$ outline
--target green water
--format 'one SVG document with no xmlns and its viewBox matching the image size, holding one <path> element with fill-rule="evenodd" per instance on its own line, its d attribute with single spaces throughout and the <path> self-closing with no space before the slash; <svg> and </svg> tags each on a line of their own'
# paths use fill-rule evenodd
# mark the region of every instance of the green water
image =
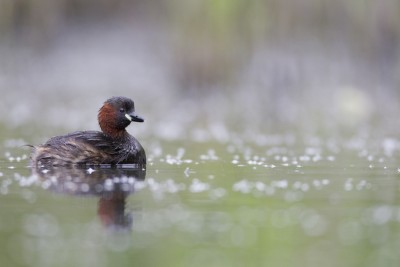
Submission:
<svg viewBox="0 0 400 267">
<path fill-rule="evenodd" d="M 72 173 L 62 169 L 43 176 L 32 175 L 28 163 L 28 152 L 18 147 L 7 149 L 7 153 L 0 163 L 0 248 L 0 266 L 263 266 L 398 266 L 400 259 L 400 210 L 398 157 L 392 154 L 396 149 L 396 140 L 369 140 L 362 146 L 362 139 L 345 142 L 312 142 L 307 145 L 281 143 L 267 136 L 264 143 L 228 142 L 224 144 L 192 143 L 187 146 L 175 146 L 168 143 L 146 143 L 149 160 L 145 175 L 130 172 L 126 169 L 109 170 L 89 169 Z M 99 192 L 92 192 L 100 183 Z M 118 219 L 112 218 L 118 212 Z"/>
</svg>

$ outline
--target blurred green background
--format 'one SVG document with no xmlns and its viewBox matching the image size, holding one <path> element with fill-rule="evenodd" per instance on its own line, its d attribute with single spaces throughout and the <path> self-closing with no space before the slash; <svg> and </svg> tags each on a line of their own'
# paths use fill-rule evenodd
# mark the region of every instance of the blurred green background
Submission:
<svg viewBox="0 0 400 267">
<path fill-rule="evenodd" d="M 186 118 L 201 116 L 206 121 L 219 119 L 230 122 L 232 129 L 238 122 L 267 128 L 292 125 L 309 129 L 322 128 L 330 132 L 335 124 L 351 125 L 378 120 L 383 123 L 396 118 L 389 115 L 398 113 L 400 58 L 400 2 L 393 0 L 374 1 L 370 0 L 304 0 L 300 1 L 274 0 L 149 1 L 129 0 L 110 1 L 78 0 L 45 1 L 2 0 L 0 11 L 0 89 L 5 98 L 0 109 L 6 124 L 12 127 L 34 120 L 29 114 L 41 114 L 40 123 L 48 122 L 53 126 L 59 124 L 67 128 L 80 126 L 92 119 L 75 114 L 61 123 L 54 114 L 65 110 L 47 111 L 55 108 L 50 102 L 62 99 L 72 109 L 93 103 L 87 110 L 98 107 L 110 95 L 126 94 L 138 101 L 137 107 L 157 118 L 169 112 L 173 114 L 187 110 Z M 43 98 L 50 104 L 43 112 Z M 196 111 L 188 108 L 197 105 Z"/>
</svg>

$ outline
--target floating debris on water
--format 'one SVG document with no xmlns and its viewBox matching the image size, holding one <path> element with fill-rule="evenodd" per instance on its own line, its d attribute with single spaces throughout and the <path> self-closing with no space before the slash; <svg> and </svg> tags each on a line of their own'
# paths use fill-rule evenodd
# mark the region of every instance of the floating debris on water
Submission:
<svg viewBox="0 0 400 267">
<path fill-rule="evenodd" d="M 193 193 L 198 193 L 206 191 L 210 189 L 210 185 L 207 183 L 201 181 L 197 179 L 193 179 L 191 185 L 189 187 L 189 191 Z"/>
<path fill-rule="evenodd" d="M 201 154 L 200 157 L 201 160 L 218 160 L 219 158 L 216 154 L 215 150 L 211 149 L 209 149 L 207 153 L 208 154 Z"/>
</svg>

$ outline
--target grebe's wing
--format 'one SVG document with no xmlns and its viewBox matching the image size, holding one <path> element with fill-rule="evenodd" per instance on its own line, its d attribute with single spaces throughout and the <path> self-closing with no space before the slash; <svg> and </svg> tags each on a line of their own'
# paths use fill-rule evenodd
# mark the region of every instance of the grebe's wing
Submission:
<svg viewBox="0 0 400 267">
<path fill-rule="evenodd" d="M 62 136 L 53 137 L 44 144 L 35 148 L 32 157 L 33 164 L 54 165 L 79 164 L 94 164 L 111 163 L 116 152 L 112 147 L 111 142 L 111 138 L 105 135 L 101 132 L 91 131 L 78 131 L 80 132 L 75 132 Z"/>
<path fill-rule="evenodd" d="M 144 151 L 138 142 L 128 142 L 128 145 L 124 142 L 117 141 L 101 132 L 95 131 L 78 131 L 62 136 L 57 136 L 50 139 L 43 145 L 35 148 L 34 154 L 32 158 L 33 161 L 39 161 L 44 164 L 58 165 L 73 164 L 107 164 L 130 163 L 146 163 Z M 134 155 L 139 152 L 139 155 Z"/>
</svg>

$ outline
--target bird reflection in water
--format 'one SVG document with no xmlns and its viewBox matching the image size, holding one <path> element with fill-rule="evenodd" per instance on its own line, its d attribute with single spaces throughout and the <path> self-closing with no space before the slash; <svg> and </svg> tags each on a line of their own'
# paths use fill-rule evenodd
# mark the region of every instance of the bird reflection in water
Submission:
<svg viewBox="0 0 400 267">
<path fill-rule="evenodd" d="M 131 229 L 132 225 L 132 215 L 125 209 L 127 196 L 133 193 L 136 181 L 144 181 L 146 173 L 145 166 L 134 164 L 125 164 L 123 165 L 77 166 L 42 166 L 32 169 L 33 173 L 41 179 L 44 187 L 54 192 L 67 194 L 73 196 L 99 196 L 98 209 L 97 213 L 101 222 L 107 229 L 116 230 L 122 230 Z"/>
</svg>

